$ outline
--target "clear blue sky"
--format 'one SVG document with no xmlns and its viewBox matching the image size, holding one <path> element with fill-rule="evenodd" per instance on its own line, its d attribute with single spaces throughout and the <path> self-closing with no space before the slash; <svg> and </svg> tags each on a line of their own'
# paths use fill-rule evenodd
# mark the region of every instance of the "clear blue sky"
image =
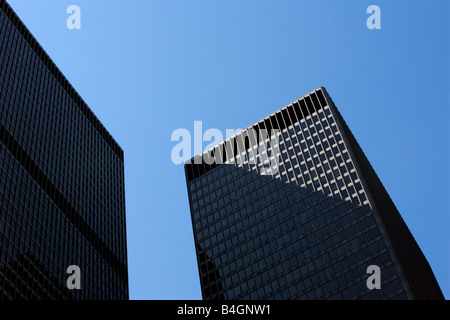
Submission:
<svg viewBox="0 0 450 320">
<path fill-rule="evenodd" d="M 125 151 L 125 169 L 130 299 L 200 299 L 201 295 L 183 167 L 172 164 L 170 154 L 175 142 L 169 140 L 174 129 L 183 128 L 193 131 L 194 120 L 203 120 L 203 128 L 232 129 L 245 127 L 319 86 L 325 86 L 375 169 L 429 262 L 447 299 L 450 299 L 450 158 L 449 124 L 450 91 L 450 8 L 449 1 L 138 1 L 106 0 L 73 1 L 9 0 L 11 5 L 69 80 Z M 366 9 L 371 3 L 381 7 L 381 30 L 368 30 Z M 81 7 L 81 30 L 68 30 L 66 9 L 72 3 Z"/>
</svg>

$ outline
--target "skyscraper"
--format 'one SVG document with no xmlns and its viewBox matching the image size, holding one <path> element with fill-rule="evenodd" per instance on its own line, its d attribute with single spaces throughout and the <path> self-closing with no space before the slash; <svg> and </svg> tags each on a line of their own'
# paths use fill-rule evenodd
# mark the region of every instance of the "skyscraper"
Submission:
<svg viewBox="0 0 450 320">
<path fill-rule="evenodd" d="M 245 129 L 216 146 L 189 160 L 185 165 L 185 170 L 202 293 L 204 299 L 444 299 L 441 291 L 428 263 L 375 172 L 325 89 L 320 87 Z M 271 134 L 260 135 L 263 131 Z"/>
<path fill-rule="evenodd" d="M 123 151 L 45 52 L 5 0 L 0 0 L 0 254 L 0 299 L 128 299 L 128 284 L 125 215 Z M 68 289 L 73 277 L 75 284 L 79 274 L 80 288 Z M 79 266 L 79 272 L 67 272 L 68 266 Z"/>
</svg>

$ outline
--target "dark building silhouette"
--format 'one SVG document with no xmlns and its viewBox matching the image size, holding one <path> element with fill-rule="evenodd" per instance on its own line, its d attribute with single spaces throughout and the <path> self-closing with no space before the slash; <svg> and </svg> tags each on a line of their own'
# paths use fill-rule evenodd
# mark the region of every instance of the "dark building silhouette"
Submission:
<svg viewBox="0 0 450 320">
<path fill-rule="evenodd" d="M 123 151 L 45 52 L 5 0 L 0 0 L 0 295 L 1 299 L 128 299 L 128 284 L 125 215 Z M 68 290 L 66 283 L 69 276 L 66 271 L 71 264 L 80 267 L 81 289 Z"/>
<path fill-rule="evenodd" d="M 442 293 L 428 263 L 386 191 L 324 87 L 320 87 L 185 163 L 186 177 L 203 299 L 444 299 Z M 374 264 L 380 268 L 380 289 L 370 287 L 366 284 L 373 279 L 367 269 Z M 262 131 L 271 132 L 269 136 L 262 135 Z M 277 160 L 272 162 L 266 160 L 270 157 Z"/>
</svg>

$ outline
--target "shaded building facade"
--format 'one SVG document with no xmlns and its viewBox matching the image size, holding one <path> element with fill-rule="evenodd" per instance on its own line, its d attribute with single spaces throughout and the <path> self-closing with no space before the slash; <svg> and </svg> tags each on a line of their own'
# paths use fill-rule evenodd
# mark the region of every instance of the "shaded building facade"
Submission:
<svg viewBox="0 0 450 320">
<path fill-rule="evenodd" d="M 202 293 L 204 299 L 443 299 L 442 293 L 428 263 L 375 172 L 325 89 L 320 87 L 185 163 L 185 171 Z M 367 284 L 369 279 L 368 267 L 374 265 L 380 268 L 380 289 L 374 289 Z M 268 156 L 276 159 L 274 167 L 266 161 Z M 250 140 L 248 132 L 256 132 L 257 139 Z M 260 135 L 261 131 L 271 132 L 268 138 Z M 211 162 L 218 154 L 221 161 Z M 276 144 L 270 143 L 275 135 Z"/>
<path fill-rule="evenodd" d="M 45 52 L 5 0 L 0 1 L 0 299 L 128 299 L 128 284 L 125 215 L 123 151 Z M 70 275 L 65 272 L 71 264 L 80 267 L 81 289 L 68 290 L 66 283 Z"/>
</svg>

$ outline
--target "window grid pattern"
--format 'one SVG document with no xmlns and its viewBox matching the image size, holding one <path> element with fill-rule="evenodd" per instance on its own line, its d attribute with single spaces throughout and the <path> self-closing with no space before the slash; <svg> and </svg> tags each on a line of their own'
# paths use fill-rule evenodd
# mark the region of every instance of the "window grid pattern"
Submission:
<svg viewBox="0 0 450 320">
<path fill-rule="evenodd" d="M 203 297 L 207 299 L 403 299 L 407 297 L 396 267 L 381 232 L 347 148 L 330 109 L 316 98 L 312 92 L 310 100 L 316 111 L 307 116 L 293 113 L 295 118 L 285 121 L 290 124 L 279 135 L 279 147 L 281 154 L 278 173 L 273 176 L 260 175 L 261 161 L 253 162 L 249 161 L 256 152 L 248 152 L 246 158 L 213 168 L 188 183 L 195 239 L 197 246 L 200 273 Z M 383 282 L 381 290 L 369 290 L 366 285 L 366 268 L 373 264 L 380 266 Z M 285 118 L 273 116 L 279 128 L 285 127 L 280 122 Z"/>
<path fill-rule="evenodd" d="M 30 284 L 30 291 L 17 289 L 27 285 L 19 273 L 7 266 L 16 265 L 23 255 L 35 257 L 38 267 L 52 275 L 57 283 L 65 286 L 67 266 L 73 264 L 80 266 L 82 273 L 82 290 L 75 290 L 70 296 L 80 299 L 128 299 L 127 261 L 126 250 L 123 152 L 102 129 L 101 123 L 94 125 L 95 121 L 87 117 L 87 111 L 83 110 L 65 85 L 55 77 L 55 67 L 22 23 L 5 2 L 0 1 L 0 124 L 6 140 L 0 142 L 0 249 L 2 254 L 0 264 L 0 295 L 7 298 L 52 297 L 60 295 L 61 289 L 44 288 L 46 293 L 40 292 Z M 66 210 L 60 204 L 55 204 L 55 194 L 49 194 L 41 187 L 46 178 L 79 216 L 76 221 L 68 219 Z M 98 243 L 92 243 L 86 235 L 91 230 L 117 262 L 111 266 L 104 252 L 100 252 Z M 26 155 L 26 159 L 16 159 L 7 146 L 12 139 Z M 45 179 L 40 181 L 32 178 L 35 172 L 28 172 L 27 166 L 30 162 L 41 170 Z"/>
</svg>

